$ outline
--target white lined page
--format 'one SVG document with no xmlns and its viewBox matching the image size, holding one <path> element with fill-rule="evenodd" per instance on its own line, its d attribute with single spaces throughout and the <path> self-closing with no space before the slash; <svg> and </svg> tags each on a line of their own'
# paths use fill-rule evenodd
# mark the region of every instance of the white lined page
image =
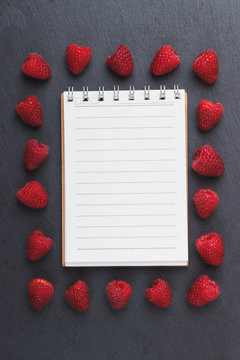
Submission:
<svg viewBox="0 0 240 360">
<path fill-rule="evenodd" d="M 104 101 L 97 101 L 98 92 L 89 92 L 89 102 L 82 102 L 82 92 L 74 92 L 74 102 L 68 102 L 66 91 L 64 95 L 64 115 L 65 211 L 65 266 L 164 265 L 186 265 L 188 260 L 187 206 L 186 144 L 185 111 L 185 91 L 180 89 L 181 99 L 174 99 L 174 91 L 166 90 L 166 100 L 159 100 L 159 91 L 151 90 L 151 100 L 143 100 L 143 91 L 135 91 L 135 100 L 128 101 L 128 91 L 120 91 L 120 101 L 113 101 L 113 91 L 104 91 Z"/>
</svg>

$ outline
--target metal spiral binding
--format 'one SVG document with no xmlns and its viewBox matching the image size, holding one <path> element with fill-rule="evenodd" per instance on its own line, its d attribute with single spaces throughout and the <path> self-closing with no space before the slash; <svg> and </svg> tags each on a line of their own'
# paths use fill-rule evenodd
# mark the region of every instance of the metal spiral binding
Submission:
<svg viewBox="0 0 240 360">
<path fill-rule="evenodd" d="M 181 95 L 179 91 L 179 86 L 178 85 L 174 85 L 174 98 L 176 99 L 180 99 L 181 97 Z"/>
<path fill-rule="evenodd" d="M 89 100 L 88 93 L 88 86 L 84 87 L 86 86 L 83 86 L 83 101 L 88 101 Z"/>
<path fill-rule="evenodd" d="M 160 85 L 160 92 L 159 99 L 161 100 L 165 100 L 166 98 L 166 89 L 165 85 Z"/>
<path fill-rule="evenodd" d="M 103 101 L 104 99 L 104 86 L 99 86 L 98 101 Z"/>
<path fill-rule="evenodd" d="M 166 98 L 166 89 L 165 85 L 160 85 L 159 101 L 160 100 L 165 100 Z M 82 98 L 83 102 L 88 101 L 89 101 L 88 88 L 88 86 L 83 86 L 82 94 Z M 150 95 L 151 91 L 150 89 L 150 85 L 146 86 L 145 84 L 144 89 L 144 100 L 150 100 Z M 135 99 L 135 87 L 133 86 L 129 86 L 129 90 L 128 99 L 131 101 Z M 113 94 L 113 100 L 115 101 L 119 101 L 119 86 L 114 85 Z M 69 86 L 68 89 L 67 97 L 67 101 L 72 102 L 73 100 L 73 96 L 74 88 Z M 98 101 L 104 101 L 104 86 L 99 86 L 98 97 Z M 174 85 L 174 98 L 177 99 L 181 99 L 181 94 L 178 85 Z"/>
<path fill-rule="evenodd" d="M 129 100 L 132 100 L 130 101 L 134 100 L 134 95 L 135 87 L 133 86 L 134 87 L 129 86 Z"/>
<path fill-rule="evenodd" d="M 117 90 L 116 91 L 116 87 L 114 84 L 114 90 L 113 99 L 114 101 L 118 101 L 119 99 L 119 86 L 117 86 Z"/>
<path fill-rule="evenodd" d="M 150 100 L 150 85 L 146 86 L 144 86 L 144 100 Z"/>
<path fill-rule="evenodd" d="M 71 89 L 69 85 L 68 90 L 67 102 L 68 101 L 73 101 L 73 93 L 74 89 L 72 86 Z"/>
</svg>

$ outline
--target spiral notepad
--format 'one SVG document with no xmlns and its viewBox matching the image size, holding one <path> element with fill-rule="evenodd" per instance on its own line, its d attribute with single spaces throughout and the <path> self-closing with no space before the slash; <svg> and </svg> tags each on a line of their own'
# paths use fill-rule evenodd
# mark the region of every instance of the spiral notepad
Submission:
<svg viewBox="0 0 240 360">
<path fill-rule="evenodd" d="M 149 86 L 140 91 L 131 87 L 127 90 L 119 91 L 119 86 L 110 91 L 104 91 L 103 86 L 97 91 L 88 91 L 87 86 L 81 91 L 76 91 L 72 88 L 62 94 L 62 200 L 63 266 L 145 266 L 149 265 L 172 266 L 188 265 L 188 226 L 187 203 L 187 96 L 185 91 L 177 86 L 169 90 L 162 86 L 157 90 L 150 90 Z"/>
</svg>

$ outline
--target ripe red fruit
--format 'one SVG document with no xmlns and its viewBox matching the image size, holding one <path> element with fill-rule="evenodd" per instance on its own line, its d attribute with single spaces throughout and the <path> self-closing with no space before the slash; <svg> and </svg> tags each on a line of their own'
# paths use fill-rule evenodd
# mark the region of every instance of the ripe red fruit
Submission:
<svg viewBox="0 0 240 360">
<path fill-rule="evenodd" d="M 161 279 L 156 279 L 153 283 L 151 288 L 146 289 L 145 294 L 145 295 L 149 301 L 153 303 L 155 305 L 161 308 L 167 308 L 170 306 L 172 298 L 171 291 L 171 289 L 167 282 Z"/>
<path fill-rule="evenodd" d="M 221 176 L 224 172 L 225 171 L 224 164 L 222 159 L 215 149 L 212 146 L 208 145 L 203 145 L 198 148 L 194 155 L 194 159 L 192 162 L 192 168 L 199 174 L 205 176 Z"/>
<path fill-rule="evenodd" d="M 213 301 L 219 297 L 220 293 L 220 289 L 218 285 L 215 281 L 209 279 L 207 275 L 203 275 L 198 277 L 196 281 L 192 284 L 190 288 L 187 296 L 187 300 L 191 305 L 198 306 L 202 306 L 208 303 Z"/>
<path fill-rule="evenodd" d="M 216 266 L 221 264 L 223 260 L 224 254 L 224 246 L 222 238 L 218 233 L 214 232 L 200 236 L 196 241 L 196 247 L 198 252 L 205 261 L 207 263 L 211 265 L 215 265 Z"/>
<path fill-rule="evenodd" d="M 67 290 L 64 293 L 66 301 L 76 310 L 82 312 L 84 312 L 89 308 L 90 304 L 90 299 L 89 295 L 88 288 L 85 282 L 79 280 Z"/>
<path fill-rule="evenodd" d="M 24 155 L 24 159 L 25 167 L 29 170 L 31 171 L 36 169 L 44 162 L 47 157 L 49 152 L 49 148 L 47 145 L 39 143 L 36 139 L 32 139 L 27 142 Z"/>
<path fill-rule="evenodd" d="M 169 45 L 163 45 L 157 52 L 151 64 L 151 70 L 154 75 L 162 75 L 170 72 L 178 66 L 180 62 L 180 57 L 173 48 Z"/>
<path fill-rule="evenodd" d="M 15 106 L 15 110 L 18 116 L 25 122 L 29 125 L 36 127 L 41 125 L 42 123 L 42 116 L 43 118 L 42 112 L 42 108 L 40 103 L 38 99 L 35 95 L 29 95 L 25 100 L 21 101 Z"/>
<path fill-rule="evenodd" d="M 110 304 L 112 308 L 117 309 L 121 309 L 126 306 L 131 296 L 132 290 L 131 286 L 127 282 L 120 280 L 114 280 L 108 284 L 106 290 L 108 299 Z"/>
<path fill-rule="evenodd" d="M 47 194 L 39 182 L 35 181 L 31 181 L 31 182 L 26 183 L 23 187 L 18 190 L 17 195 L 18 200 L 27 206 L 33 208 L 40 209 L 46 207 L 48 203 L 48 196 Z"/>
<path fill-rule="evenodd" d="M 75 44 L 70 44 L 67 46 L 66 53 L 67 63 L 70 71 L 74 74 L 77 75 L 81 73 L 90 61 L 92 54 L 91 48 L 87 47 L 79 46 Z"/>
<path fill-rule="evenodd" d="M 198 55 L 195 59 L 192 67 L 194 72 L 205 82 L 209 84 L 213 83 L 217 80 L 219 67 L 217 55 L 214 50 L 206 50 L 206 51 Z"/>
<path fill-rule="evenodd" d="M 193 200 L 196 212 L 198 216 L 204 219 L 209 217 L 215 210 L 217 207 L 219 200 L 218 194 L 214 191 L 210 189 L 201 189 L 197 190 L 193 198 Z"/>
<path fill-rule="evenodd" d="M 36 53 L 28 53 L 28 58 L 24 63 L 21 68 L 24 74 L 30 77 L 37 79 L 46 79 L 50 77 L 51 75 L 51 68 L 43 58 L 43 57 Z"/>
<path fill-rule="evenodd" d="M 133 70 L 133 58 L 130 51 L 126 45 L 121 44 L 118 48 L 116 52 L 110 56 L 108 56 L 106 60 L 109 67 L 115 72 L 119 75 L 123 76 L 127 76 L 131 74 Z"/>
<path fill-rule="evenodd" d="M 46 255 L 51 248 L 53 242 L 51 238 L 47 237 L 43 234 L 43 232 L 36 230 L 31 233 L 29 237 L 26 253 L 28 260 L 34 261 L 39 259 Z"/>
<path fill-rule="evenodd" d="M 52 297 L 54 292 L 54 288 L 52 284 L 49 282 L 43 279 L 39 278 L 35 279 L 32 279 L 29 284 L 28 291 L 29 295 L 30 303 L 34 309 L 39 310 L 46 306 L 48 304 Z"/>
<path fill-rule="evenodd" d="M 224 109 L 222 104 L 220 103 L 213 104 L 211 101 L 205 100 L 204 99 L 199 102 L 197 110 L 198 121 L 198 125 L 201 130 L 205 131 L 209 130 L 219 121 L 222 116 L 223 112 Z"/>
</svg>

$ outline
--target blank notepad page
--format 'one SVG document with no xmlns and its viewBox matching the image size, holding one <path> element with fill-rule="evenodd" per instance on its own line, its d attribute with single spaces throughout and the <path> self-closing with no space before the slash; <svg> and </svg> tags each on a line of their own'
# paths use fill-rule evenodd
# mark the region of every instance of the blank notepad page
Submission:
<svg viewBox="0 0 240 360">
<path fill-rule="evenodd" d="M 63 220 L 63 262 L 65 266 L 93 266 L 188 265 L 187 191 L 186 96 L 184 90 L 179 90 L 181 98 L 175 99 L 173 90 L 167 90 L 165 99 L 159 100 L 159 90 L 150 90 L 150 100 L 144 100 L 144 91 L 134 91 L 134 100 L 129 100 L 129 91 L 120 91 L 118 101 L 113 101 L 113 91 L 104 91 L 104 101 L 98 101 L 98 92 L 88 92 L 88 101 L 83 101 L 83 92 L 73 92 L 73 101 L 68 101 L 68 93 L 64 91 L 62 100 L 63 112 Z"/>
</svg>

